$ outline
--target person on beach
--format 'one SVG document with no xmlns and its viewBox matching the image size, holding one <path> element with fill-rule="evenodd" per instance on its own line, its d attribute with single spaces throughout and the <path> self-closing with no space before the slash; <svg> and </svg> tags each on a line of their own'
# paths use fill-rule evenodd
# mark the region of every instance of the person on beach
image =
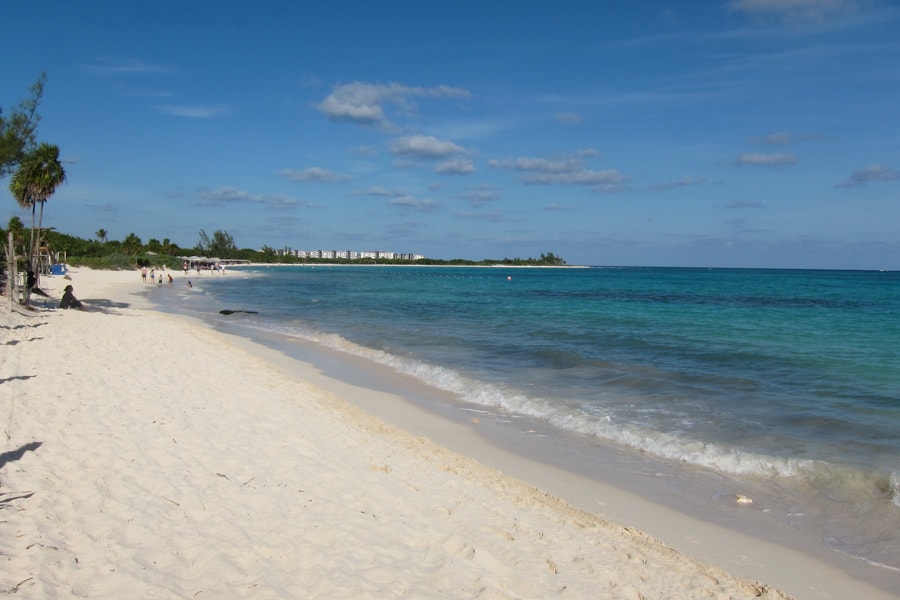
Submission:
<svg viewBox="0 0 900 600">
<path fill-rule="evenodd" d="M 143 283 L 146 283 L 147 281 L 147 268 L 145 267 L 143 267 L 141 271 L 141 275 Z"/>
<path fill-rule="evenodd" d="M 174 281 L 172 276 L 171 274 L 167 274 L 168 278 L 168 284 L 169 286 L 173 286 L 174 285 Z"/>
<path fill-rule="evenodd" d="M 73 308 L 81 310 L 84 310 L 84 306 L 74 295 L 72 285 L 67 285 L 64 289 L 64 293 L 60 303 L 60 308 L 65 309 Z"/>
</svg>

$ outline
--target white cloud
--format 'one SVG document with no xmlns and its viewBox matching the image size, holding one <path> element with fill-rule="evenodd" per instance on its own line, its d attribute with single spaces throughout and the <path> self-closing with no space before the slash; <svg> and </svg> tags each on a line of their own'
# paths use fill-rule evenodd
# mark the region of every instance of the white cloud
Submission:
<svg viewBox="0 0 900 600">
<path fill-rule="evenodd" d="M 707 179 L 704 177 L 683 177 L 673 181 L 669 181 L 661 183 L 656 183 L 634 188 L 634 191 L 642 192 L 647 191 L 663 191 L 682 187 L 707 184 Z"/>
<path fill-rule="evenodd" d="M 399 138 L 392 141 L 389 148 L 392 153 L 398 155 L 411 158 L 424 159 L 437 159 L 466 152 L 465 148 L 448 141 L 443 141 L 431 136 L 417 135 Z"/>
<path fill-rule="evenodd" d="M 367 145 L 360 145 L 350 150 L 351 152 L 357 155 L 367 157 L 374 157 L 379 155 L 380 153 L 376 147 Z"/>
<path fill-rule="evenodd" d="M 776 132 L 760 138 L 759 142 L 765 145 L 784 145 L 791 142 L 792 138 L 790 134 L 782 131 L 783 132 Z"/>
<path fill-rule="evenodd" d="M 469 158 L 456 158 L 451 160 L 440 163 L 435 169 L 435 172 L 442 175 L 465 175 L 473 173 L 475 170 L 473 163 Z"/>
<path fill-rule="evenodd" d="M 858 187 L 865 186 L 870 183 L 877 182 L 897 181 L 900 180 L 900 170 L 893 169 L 880 165 L 873 165 L 853 172 L 846 180 L 836 185 L 836 187 L 843 188 Z"/>
<path fill-rule="evenodd" d="M 500 199 L 502 195 L 498 189 L 493 186 L 483 185 L 475 188 L 464 194 L 463 197 L 470 202 L 472 206 L 479 207 L 496 200 Z"/>
<path fill-rule="evenodd" d="M 505 216 L 501 211 L 481 212 L 457 211 L 454 216 L 461 219 L 479 220 L 489 222 L 500 222 L 505 220 Z"/>
<path fill-rule="evenodd" d="M 781 166 L 794 164 L 798 161 L 795 156 L 791 154 L 773 154 L 751 153 L 745 153 L 736 158 L 735 164 L 742 166 L 748 165 L 763 166 Z"/>
<path fill-rule="evenodd" d="M 527 171 L 532 171 L 546 173 L 561 173 L 577 171 L 583 168 L 583 162 L 575 158 L 554 159 L 519 157 L 514 158 L 506 158 L 501 160 L 493 159 L 488 161 L 488 165 L 494 168 Z"/>
<path fill-rule="evenodd" d="M 226 108 L 221 106 L 195 105 L 170 105 L 166 106 L 157 106 L 156 109 L 167 114 L 175 116 L 193 118 L 212 118 L 224 115 L 231 112 Z"/>
<path fill-rule="evenodd" d="M 312 167 L 300 171 L 289 169 L 284 169 L 278 172 L 280 175 L 292 181 L 301 182 L 340 182 L 350 180 L 350 176 L 338 173 L 325 169 L 317 167 Z"/>
<path fill-rule="evenodd" d="M 810 132 L 794 134 L 783 131 L 778 131 L 752 140 L 753 143 L 769 146 L 781 146 L 798 143 L 822 142 L 827 140 L 826 136 L 819 134 Z"/>
<path fill-rule="evenodd" d="M 737 201 L 732 201 L 726 204 L 725 207 L 731 209 L 741 209 L 750 208 L 754 209 L 765 208 L 765 204 L 761 202 L 757 201 L 749 201 L 735 200 Z"/>
<path fill-rule="evenodd" d="M 278 194 L 274 195 L 262 195 L 252 194 L 240 189 L 226 186 L 215 189 L 201 188 L 195 192 L 196 203 L 203 206 L 225 206 L 233 204 L 260 204 L 270 207 L 288 207 L 297 205 L 299 201 L 288 196 Z"/>
<path fill-rule="evenodd" d="M 859 3 L 854 0 L 732 0 L 729 4 L 729 8 L 733 11 L 755 16 L 779 17 L 791 21 L 818 21 L 834 15 L 849 14 L 857 11 Z"/>
<path fill-rule="evenodd" d="M 528 173 L 523 177 L 523 183 L 531 184 L 593 185 L 596 191 L 618 191 L 627 178 L 616 170 L 597 170 L 585 169 L 582 161 L 579 157 L 590 157 L 598 155 L 595 149 L 584 149 L 569 157 L 551 159 L 523 157 L 507 158 L 501 160 L 493 159 L 488 161 L 488 165 L 494 168 L 524 171 Z"/>
<path fill-rule="evenodd" d="M 582 116 L 578 114 L 570 112 L 563 112 L 556 115 L 557 120 L 562 123 L 567 124 L 580 124 L 582 121 Z"/>
<path fill-rule="evenodd" d="M 626 181 L 626 178 L 619 172 L 615 170 L 590 170 L 586 169 L 578 171 L 558 173 L 536 173 L 528 175 L 524 179 L 524 183 L 529 184 L 554 184 L 577 185 L 592 185 L 607 188 L 620 185 Z"/>
<path fill-rule="evenodd" d="M 437 201 L 430 199 L 418 199 L 410 195 L 403 195 L 392 199 L 387 203 L 391 205 L 414 210 L 429 211 L 437 209 L 440 205 Z"/>
<path fill-rule="evenodd" d="M 379 186 L 373 186 L 362 192 L 354 192 L 354 195 L 366 195 L 373 196 L 394 197 L 398 197 L 406 195 L 405 192 L 398 190 L 392 190 Z"/>
<path fill-rule="evenodd" d="M 90 72 L 98 75 L 121 74 L 149 74 L 172 73 L 178 72 L 175 68 L 167 66 L 153 64 L 138 60 L 124 60 L 98 59 L 92 63 L 84 65 L 84 69 Z"/>
<path fill-rule="evenodd" d="M 388 102 L 405 110 L 411 110 L 415 106 L 409 99 L 420 97 L 438 98 L 451 97 L 469 97 L 468 90 L 446 86 L 440 86 L 432 88 L 414 87 L 406 86 L 395 83 L 385 85 L 356 82 L 337 86 L 332 91 L 316 108 L 333 120 L 372 125 L 388 125 L 384 107 Z"/>
</svg>

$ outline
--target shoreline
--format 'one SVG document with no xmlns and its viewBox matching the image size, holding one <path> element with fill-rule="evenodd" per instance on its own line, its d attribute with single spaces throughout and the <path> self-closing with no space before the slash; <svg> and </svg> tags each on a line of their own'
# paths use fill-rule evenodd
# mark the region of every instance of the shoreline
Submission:
<svg viewBox="0 0 900 600">
<path fill-rule="evenodd" d="M 662 559 L 651 550 L 656 549 L 666 556 L 678 555 L 675 583 L 654 578 L 663 576 L 652 571 L 638 571 L 637 579 L 627 567 L 622 572 L 622 579 L 617 582 L 621 590 L 628 586 L 647 597 L 676 597 L 693 596 L 695 591 L 715 589 L 704 578 L 702 583 L 690 573 L 716 573 L 715 578 L 730 582 L 726 597 L 740 597 L 746 591 L 753 597 L 762 588 L 733 578 L 694 561 L 693 556 L 704 555 L 714 557 L 703 559 L 747 578 L 746 572 L 768 584 L 776 585 L 797 598 L 837 598 L 861 593 L 870 598 L 893 597 L 886 593 L 840 572 L 834 572 L 829 566 L 814 559 L 748 536 L 742 536 L 708 523 L 700 523 L 662 505 L 620 490 L 612 486 L 584 480 L 576 475 L 532 460 L 499 447 L 478 435 L 470 428 L 440 417 L 408 402 L 399 395 L 366 387 L 364 380 L 355 382 L 342 381 L 321 370 L 251 340 L 220 332 L 187 316 L 164 313 L 153 310 L 143 293 L 139 275 L 133 272 L 107 273 L 73 269 L 72 276 L 76 294 L 92 310 L 86 313 L 73 313 L 57 310 L 39 311 L 35 317 L 49 321 L 31 332 L 21 323 L 3 331 L 15 344 L 31 354 L 32 347 L 50 341 L 59 342 L 56 348 L 61 352 L 87 346 L 94 350 L 104 346 L 100 331 L 110 325 L 115 335 L 122 337 L 118 353 L 109 358 L 126 362 L 128 377 L 115 385 L 98 379 L 79 380 L 74 393 L 83 397 L 82 405 L 86 411 L 92 397 L 109 402 L 120 410 L 132 411 L 132 407 L 126 408 L 119 397 L 135 393 L 128 388 L 135 385 L 161 388 L 149 392 L 156 402 L 166 402 L 167 394 L 189 394 L 185 387 L 199 395 L 211 391 L 223 396 L 222 404 L 230 406 L 234 412 L 240 412 L 240 404 L 228 403 L 232 400 L 258 402 L 260 395 L 247 387 L 265 390 L 266 406 L 281 415 L 283 422 L 266 421 L 274 436 L 266 445 L 274 457 L 288 442 L 286 433 L 274 434 L 285 422 L 298 429 L 299 440 L 318 435 L 317 439 L 323 444 L 328 441 L 303 419 L 298 419 L 296 413 L 314 413 L 317 422 L 335 414 L 340 415 L 337 438 L 344 443 L 355 443 L 348 431 L 362 432 L 366 440 L 365 450 L 374 448 L 377 455 L 400 461 L 399 456 L 411 452 L 416 463 L 407 476 L 408 465 L 389 463 L 369 465 L 363 470 L 368 476 L 372 470 L 383 475 L 403 474 L 405 492 L 398 497 L 397 489 L 377 491 L 385 493 L 379 497 L 389 505 L 394 502 L 404 503 L 411 487 L 418 493 L 435 481 L 431 469 L 437 464 L 439 473 L 455 475 L 440 483 L 451 488 L 449 492 L 436 490 L 437 496 L 430 498 L 432 503 L 454 498 L 456 488 L 467 482 L 472 484 L 470 491 L 478 499 L 484 494 L 494 494 L 496 489 L 513 490 L 513 506 L 527 505 L 540 511 L 558 512 L 564 516 L 552 529 L 554 539 L 566 539 L 566 545 L 573 542 L 580 548 L 585 544 L 595 546 L 595 533 L 610 527 L 620 535 L 623 531 L 635 536 L 624 545 L 633 545 L 628 552 L 644 557 L 644 569 L 653 569 Z M 517 579 L 525 575 L 518 559 L 510 559 L 515 567 L 503 560 L 488 561 L 458 575 L 449 566 L 460 568 L 460 559 L 443 544 L 438 548 L 428 545 L 441 566 L 436 568 L 445 579 L 459 577 L 467 583 L 452 589 L 462 590 L 476 580 L 484 584 L 483 578 L 488 577 L 487 589 L 516 598 L 517 593 L 529 597 L 522 589 L 516 592 L 514 583 L 502 584 L 504 577 Z M 72 369 L 61 357 L 35 366 L 23 357 L 22 362 L 14 365 L 4 364 L 4 385 L 22 389 L 27 397 L 31 394 L 45 394 L 47 389 L 35 388 L 41 383 L 32 381 L 52 378 L 55 371 Z M 9 415 L 7 429 L 8 446 L 24 447 L 39 440 L 41 434 L 56 435 L 43 427 L 43 422 L 29 421 L 20 410 Z M 17 481 L 21 475 L 28 482 L 28 462 L 50 451 L 42 446 L 32 453 L 27 451 L 18 460 L 5 462 L 0 473 L 4 486 L 0 492 L 6 492 L 6 483 Z M 389 595 L 400 579 L 405 589 L 416 589 L 417 581 L 426 571 L 409 574 L 404 578 L 385 571 L 397 570 L 397 563 L 376 573 L 376 579 L 391 580 L 378 589 Z M 478 557 L 476 550 L 484 541 L 472 542 L 476 537 L 475 516 L 469 515 L 461 522 L 454 523 L 454 530 L 462 531 L 472 539 L 463 543 Z M 172 404 L 175 409 L 183 405 L 184 415 L 168 414 L 168 420 L 194 419 L 189 410 L 209 410 L 188 395 L 181 402 Z M 269 467 L 290 471 L 311 457 L 305 455 L 302 461 L 292 454 L 269 464 L 264 461 L 258 466 L 264 470 Z M 363 481 L 343 481 L 345 500 L 353 503 L 360 496 L 366 496 L 373 488 L 360 487 Z M 356 569 L 342 585 L 344 589 L 366 589 L 375 594 L 370 581 Z M 584 581 L 574 578 L 568 588 L 573 597 L 583 597 L 575 589 L 596 590 L 598 573 L 594 572 Z M 406 537 L 395 541 L 399 555 L 413 547 L 418 553 L 429 536 L 414 539 L 408 532 Z M 183 510 L 185 518 L 199 539 L 208 535 L 198 514 Z M 352 455 L 342 454 L 342 459 L 331 466 L 338 467 L 332 475 L 333 480 L 341 479 L 338 471 L 358 468 Z M 315 410 L 293 400 L 294 396 L 285 397 L 282 388 L 289 389 L 314 397 Z M 524 549 L 517 547 L 517 554 L 538 561 L 546 543 L 536 543 Z M 543 567 L 553 574 L 549 585 L 556 586 L 559 574 L 574 568 L 571 564 L 553 560 L 553 568 Z M 592 536 L 580 537 L 563 525 L 574 520 L 587 524 Z M 16 515 L 28 521 L 35 501 L 30 497 L 13 501 L 23 509 Z M 208 351 L 219 363 L 199 360 L 197 356 L 185 353 L 192 338 L 201 340 L 190 345 L 194 351 Z M 223 365 L 241 366 L 243 361 L 252 362 L 253 369 L 243 371 L 243 379 L 236 379 Z M 510 514 L 504 499 L 491 496 L 490 501 L 480 507 L 505 506 L 499 521 L 507 519 Z M 264 493 L 253 500 L 263 506 L 262 514 L 272 519 L 272 510 Z M 210 439 L 227 457 L 228 440 L 214 439 L 221 431 L 213 430 Z M 242 419 L 253 421 L 257 415 L 228 415 L 233 427 L 241 427 Z M 0 550 L 15 563 L 22 557 L 21 547 L 16 553 L 5 544 Z M 643 529 L 655 537 L 651 538 L 634 530 L 611 525 L 606 519 Z M 205 493 L 221 482 L 218 473 L 198 489 Z M 379 545 L 378 537 L 367 539 L 364 530 L 353 543 Z M 49 291 L 66 283 L 61 277 L 44 281 L 45 288 Z M 26 432 L 18 430 L 23 419 L 35 429 L 28 441 Z M 128 360 L 147 361 L 151 373 L 134 365 L 127 365 Z M 382 503 L 375 503 L 367 507 L 368 513 L 375 513 L 374 506 L 382 513 L 389 509 Z M 210 458 L 199 447 L 191 457 L 206 462 Z M 287 587 L 278 588 L 286 591 L 292 583 L 289 576 L 279 571 L 278 575 Z M 239 512 L 247 505 L 238 499 L 228 506 Z M 81 327 L 79 332 L 68 332 L 65 326 L 66 321 Z M 545 580 L 549 575 L 526 577 L 531 585 L 539 585 L 534 579 Z M 61 531 L 81 525 L 76 517 L 74 525 L 69 518 Z M 665 544 L 674 544 L 676 552 L 658 543 L 654 538 L 661 538 Z M 117 541 L 116 548 L 128 547 L 128 539 Z M 123 424 L 131 426 L 138 424 L 122 415 Z M 414 502 L 405 517 L 418 512 Z M 95 366 L 103 363 L 88 354 L 83 358 L 93 360 Z M 182 504 L 178 499 L 165 496 L 166 502 Z M 764 597 L 781 597 L 773 590 L 769 590 Z M 69 334 L 83 334 L 84 339 L 70 339 Z M 0 313 L 14 321 L 26 318 Z M 277 523 L 267 529 L 270 535 L 279 528 Z M 57 474 L 45 476 L 44 482 L 53 481 Z M 322 550 L 322 546 L 313 543 L 310 551 Z M 425 502 L 425 512 L 433 511 L 433 505 Z M 0 587 L 16 584 L 3 579 Z M 530 519 L 531 515 L 517 515 L 516 519 Z M 441 521 L 443 517 L 431 514 L 432 520 Z M 339 525 L 345 522 L 347 515 L 340 515 Z M 220 417 L 220 413 L 209 413 L 206 417 Z M 441 538 L 431 531 L 429 539 Z M 394 448 L 385 454 L 385 444 Z M 53 473 L 53 464 L 48 464 L 49 473 Z M 370 517 L 378 524 L 377 513 Z M 335 516 L 322 513 L 326 520 Z M 624 546 L 620 543 L 611 545 L 619 549 Z M 612 560 L 609 556 L 601 555 L 603 560 Z M 37 496 L 41 492 L 28 489 Z M 161 514 L 150 515 L 159 520 Z M 44 583 L 44 591 L 52 584 Z M 180 433 L 187 436 L 189 428 Z M 6 372 L 11 365 L 13 373 Z M 375 480 L 376 487 L 383 482 Z M 137 381 L 127 381 L 131 376 Z M 649 542 L 650 551 L 644 547 Z M 237 271 L 229 270 L 229 276 Z M 548 592 L 553 588 L 541 588 Z M 17 335 L 26 337 L 16 340 Z"/>
<path fill-rule="evenodd" d="M 658 469 L 665 460 L 589 437 L 581 448 L 558 442 L 559 430 L 531 418 L 516 417 L 516 425 L 508 425 L 507 418 L 480 405 L 469 405 L 414 378 L 374 362 L 310 342 L 254 329 L 245 331 L 240 324 L 219 322 L 215 328 L 235 337 L 235 343 L 257 349 L 260 344 L 271 353 L 266 359 L 288 371 L 297 361 L 316 367 L 306 380 L 341 397 L 356 398 L 355 406 L 411 433 L 422 436 L 552 494 L 602 518 L 636 527 L 687 553 L 750 580 L 762 580 L 783 588 L 786 582 L 816 591 L 812 597 L 830 597 L 818 585 L 827 580 L 826 590 L 839 589 L 850 595 L 858 582 L 883 588 L 865 592 L 875 597 L 889 591 L 900 578 L 895 568 L 844 554 L 812 540 L 810 532 L 800 532 L 767 516 L 768 510 L 740 504 L 741 493 L 696 505 L 696 494 L 679 489 L 705 479 L 721 484 L 721 475 L 694 468 L 687 481 L 674 487 Z M 589 468 L 573 468 L 573 462 L 594 460 L 599 452 L 615 465 L 594 464 Z M 742 485 L 731 482 L 728 488 L 744 492 Z M 635 470 L 622 469 L 624 463 Z"/>
</svg>

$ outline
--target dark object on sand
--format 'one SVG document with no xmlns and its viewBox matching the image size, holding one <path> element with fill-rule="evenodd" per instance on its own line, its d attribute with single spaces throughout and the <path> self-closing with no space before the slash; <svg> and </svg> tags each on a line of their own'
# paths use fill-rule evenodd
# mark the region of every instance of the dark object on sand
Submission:
<svg viewBox="0 0 900 600">
<path fill-rule="evenodd" d="M 226 315 L 230 315 L 236 313 L 258 314 L 258 312 L 256 311 L 240 310 L 230 310 L 226 309 L 224 310 L 219 310 L 220 314 Z"/>
<path fill-rule="evenodd" d="M 73 286 L 67 285 L 65 288 L 63 296 L 60 303 L 60 308 L 66 309 L 70 308 L 83 309 L 84 308 L 82 303 L 76 299 L 73 293 Z"/>
</svg>

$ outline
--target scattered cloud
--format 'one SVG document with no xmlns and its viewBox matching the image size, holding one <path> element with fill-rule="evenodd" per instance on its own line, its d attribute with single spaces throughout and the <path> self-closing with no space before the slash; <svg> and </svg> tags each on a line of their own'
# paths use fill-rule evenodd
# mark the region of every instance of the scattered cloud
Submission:
<svg viewBox="0 0 900 600">
<path fill-rule="evenodd" d="M 455 217 L 462 219 L 478 220 L 490 222 L 500 222 L 506 220 L 504 214 L 500 211 L 481 212 L 459 211 L 453 213 Z"/>
<path fill-rule="evenodd" d="M 353 192 L 353 195 L 363 195 L 387 197 L 398 197 L 406 195 L 402 190 L 390 190 L 380 186 L 373 186 L 363 191 Z"/>
<path fill-rule="evenodd" d="M 357 155 L 371 157 L 377 156 L 381 153 L 376 147 L 367 145 L 360 145 L 350 150 L 351 152 Z"/>
<path fill-rule="evenodd" d="M 176 68 L 167 66 L 158 65 L 138 60 L 130 59 L 126 60 L 98 59 L 91 63 L 83 65 L 84 70 L 97 75 L 134 74 L 161 74 L 178 72 Z"/>
<path fill-rule="evenodd" d="M 582 161 L 576 158 L 554 159 L 519 157 L 516 158 L 494 159 L 488 161 L 488 165 L 493 168 L 546 173 L 564 173 L 576 171 L 582 169 L 583 165 Z"/>
<path fill-rule="evenodd" d="M 468 158 L 457 158 L 440 163 L 435 169 L 435 172 L 442 175 L 467 175 L 473 173 L 475 170 L 472 160 Z"/>
<path fill-rule="evenodd" d="M 342 182 L 352 179 L 347 175 L 338 173 L 325 169 L 317 167 L 313 167 L 302 170 L 282 169 L 278 174 L 294 182 L 314 182 L 321 183 Z"/>
<path fill-rule="evenodd" d="M 563 112 L 556 115 L 557 120 L 561 123 L 568 124 L 580 124 L 582 121 L 582 116 L 576 113 L 568 112 Z"/>
<path fill-rule="evenodd" d="M 219 106 L 197 105 L 169 105 L 167 106 L 155 106 L 156 110 L 173 116 L 204 119 L 218 117 L 232 112 L 225 107 Z"/>
<path fill-rule="evenodd" d="M 431 211 L 440 207 L 440 205 L 437 201 L 430 199 L 418 199 L 410 195 L 403 195 L 394 198 L 388 201 L 389 205 L 397 206 L 403 208 L 422 211 Z"/>
<path fill-rule="evenodd" d="M 353 192 L 352 196 L 367 196 L 388 198 L 387 204 L 389 205 L 411 210 L 426 211 L 434 210 L 440 207 L 440 203 L 431 199 L 419 199 L 401 190 L 385 188 L 381 186 L 372 186 L 365 190 Z"/>
<path fill-rule="evenodd" d="M 768 146 L 782 146 L 796 143 L 817 142 L 827 140 L 826 136 L 814 133 L 806 133 L 794 134 L 783 131 L 779 131 L 753 139 L 752 143 Z"/>
<path fill-rule="evenodd" d="M 200 206 L 211 207 L 221 207 L 236 204 L 259 204 L 269 207 L 289 207 L 299 205 L 298 201 L 291 197 L 279 194 L 273 195 L 257 195 L 232 187 L 221 187 L 216 189 L 200 188 L 194 194 L 195 203 Z"/>
<path fill-rule="evenodd" d="M 385 114 L 385 105 L 390 104 L 408 112 L 414 110 L 413 98 L 444 98 L 448 97 L 467 98 L 470 94 L 468 90 L 443 85 L 431 88 L 405 86 L 395 83 L 385 85 L 355 82 L 336 86 L 324 100 L 317 104 L 316 108 L 330 119 L 337 121 L 346 121 L 366 125 L 376 125 L 385 126 L 390 124 Z"/>
<path fill-rule="evenodd" d="M 586 169 L 584 170 L 561 173 L 536 173 L 526 176 L 523 181 L 527 184 L 554 184 L 577 185 L 592 185 L 607 188 L 603 191 L 610 191 L 611 186 L 619 186 L 627 180 L 620 172 L 614 170 L 594 170 Z"/>
<path fill-rule="evenodd" d="M 766 205 L 764 203 L 757 201 L 731 201 L 726 204 L 724 208 L 733 209 L 758 209 L 765 208 Z"/>
<path fill-rule="evenodd" d="M 736 159 L 735 164 L 742 166 L 752 165 L 757 166 L 781 166 L 794 164 L 798 161 L 793 154 L 787 154 L 777 153 L 773 154 L 753 153 L 743 153 Z"/>
<path fill-rule="evenodd" d="M 893 169 L 880 165 L 872 165 L 854 172 L 843 182 L 839 183 L 834 187 L 843 188 L 860 187 L 875 182 L 884 182 L 900 180 L 900 170 Z"/>
<path fill-rule="evenodd" d="M 758 139 L 758 143 L 765 145 L 783 145 L 788 144 L 792 141 L 792 137 L 789 133 L 781 131 L 783 132 L 776 132 L 762 137 Z"/>
<path fill-rule="evenodd" d="M 125 91 L 122 93 L 126 96 L 148 99 L 170 98 L 176 96 L 173 92 L 162 90 L 138 90 L 134 91 Z"/>
<path fill-rule="evenodd" d="M 858 11 L 859 3 L 855 0 L 733 0 L 727 5 L 731 11 L 757 17 L 772 17 L 791 22 L 820 21 L 830 17 L 852 14 Z"/>
<path fill-rule="evenodd" d="M 478 186 L 465 193 L 462 197 L 470 202 L 473 207 L 480 207 L 490 202 L 498 200 L 502 197 L 502 194 L 497 187 L 486 185 Z"/>
<path fill-rule="evenodd" d="M 663 191 L 682 187 L 707 184 L 707 179 L 704 177 L 684 177 L 673 181 L 653 184 L 631 188 L 632 191 L 642 192 L 651 191 Z"/>
<path fill-rule="evenodd" d="M 489 160 L 488 165 L 494 168 L 523 171 L 526 173 L 521 180 L 527 185 L 539 184 L 592 185 L 596 191 L 618 191 L 627 178 L 616 170 L 594 170 L 585 168 L 580 156 L 596 156 L 596 151 L 592 149 L 580 151 L 572 156 L 551 159 L 526 157 L 516 157 Z"/>
<path fill-rule="evenodd" d="M 395 139 L 391 143 L 389 149 L 391 153 L 408 158 L 421 159 L 438 159 L 466 152 L 465 148 L 448 141 L 443 141 L 431 136 L 415 135 Z"/>
</svg>

